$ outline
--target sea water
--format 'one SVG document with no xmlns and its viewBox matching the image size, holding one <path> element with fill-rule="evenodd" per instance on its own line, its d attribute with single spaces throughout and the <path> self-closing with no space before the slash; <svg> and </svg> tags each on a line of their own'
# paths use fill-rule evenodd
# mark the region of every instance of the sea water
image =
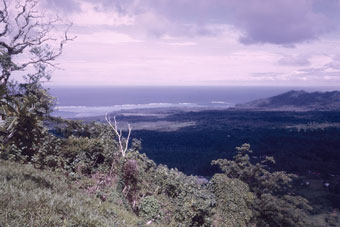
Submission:
<svg viewBox="0 0 340 227">
<path fill-rule="evenodd" d="M 109 112 L 133 109 L 158 108 L 167 108 L 171 107 L 186 108 L 198 108 L 202 107 L 207 108 L 228 108 L 240 103 L 243 103 L 262 98 L 266 98 L 272 96 L 291 90 L 321 91 L 326 90 L 332 90 L 332 88 L 320 88 L 310 87 L 306 88 L 292 87 L 203 87 L 134 87 L 111 86 L 91 87 L 81 87 L 60 86 L 56 87 L 50 87 L 50 92 L 56 99 L 56 106 L 53 115 L 70 118 L 78 118 L 102 115 Z"/>
</svg>

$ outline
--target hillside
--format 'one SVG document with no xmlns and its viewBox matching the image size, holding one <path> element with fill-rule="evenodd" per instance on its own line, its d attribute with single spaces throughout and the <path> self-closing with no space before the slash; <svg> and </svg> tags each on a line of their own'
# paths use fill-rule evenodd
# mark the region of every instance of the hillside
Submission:
<svg viewBox="0 0 340 227">
<path fill-rule="evenodd" d="M 90 193 L 89 188 L 93 180 L 84 176 L 81 178 L 75 178 L 67 177 L 63 174 L 51 171 L 35 169 L 32 165 L 26 165 L 0 160 L 0 226 L 83 226 L 136 226 L 146 222 L 137 216 L 123 205 L 119 203 L 121 199 L 114 189 L 109 193 L 106 202 L 94 193 Z M 148 226 L 162 226 L 152 224 Z"/>
<path fill-rule="evenodd" d="M 261 99 L 242 104 L 235 105 L 235 108 L 240 109 L 263 110 L 270 111 L 274 110 L 283 111 L 329 111 L 340 110 L 340 91 L 324 92 L 307 92 L 302 90 L 298 91 L 293 90 L 288 92 L 275 96 L 269 98 Z"/>
</svg>

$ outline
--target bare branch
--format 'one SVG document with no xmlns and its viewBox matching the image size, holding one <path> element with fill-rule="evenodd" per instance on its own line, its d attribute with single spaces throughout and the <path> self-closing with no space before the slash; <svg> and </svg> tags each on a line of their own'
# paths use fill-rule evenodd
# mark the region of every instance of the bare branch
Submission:
<svg viewBox="0 0 340 227">
<path fill-rule="evenodd" d="M 47 18 L 36 10 L 39 1 L 35 0 L 23 0 L 18 3 L 13 10 L 9 10 L 7 2 L 10 0 L 2 0 L 3 9 L 0 9 L 0 23 L 1 27 L 0 32 L 0 67 L 1 71 L 0 78 L 0 84 L 6 84 L 13 71 L 20 71 L 24 70 L 29 66 L 34 66 L 40 64 L 57 68 L 54 62 L 63 52 L 63 48 L 66 43 L 75 39 L 76 37 L 71 38 L 67 35 L 72 24 L 68 25 L 64 33 L 62 38 L 58 39 L 50 37 L 51 32 L 55 27 L 58 22 L 62 21 L 58 16 L 55 19 L 45 20 Z M 26 53 L 29 56 L 27 61 L 15 62 L 14 56 L 24 54 Z M 58 42 L 58 47 L 53 47 L 53 42 Z M 15 11 L 15 15 L 9 15 Z"/>
<path fill-rule="evenodd" d="M 123 135 L 122 130 L 118 131 L 117 122 L 115 117 L 113 117 L 114 121 L 114 124 L 112 124 L 110 117 L 109 118 L 107 113 L 105 116 L 106 121 L 113 130 L 118 139 L 118 141 L 120 152 L 123 158 L 124 157 L 125 157 L 127 151 L 132 128 L 131 127 L 129 123 L 128 125 L 128 134 L 127 138 L 123 143 Z"/>
<path fill-rule="evenodd" d="M 3 2 L 4 9 L 0 10 L 0 24 L 3 23 L 5 24 L 3 31 L 0 32 L 0 37 L 1 37 L 7 34 L 8 32 L 9 23 L 8 22 L 8 11 L 7 4 L 5 0 L 1 1 Z"/>
<path fill-rule="evenodd" d="M 8 52 L 12 50 L 12 47 L 11 47 L 4 42 L 0 41 L 0 46 L 1 46 L 7 49 L 8 51 Z"/>
</svg>

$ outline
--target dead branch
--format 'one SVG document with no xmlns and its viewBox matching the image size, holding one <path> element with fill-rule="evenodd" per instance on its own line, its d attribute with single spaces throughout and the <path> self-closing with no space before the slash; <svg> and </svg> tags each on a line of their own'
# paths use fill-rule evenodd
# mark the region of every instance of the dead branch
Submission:
<svg viewBox="0 0 340 227">
<path fill-rule="evenodd" d="M 128 135 L 125 141 L 123 141 L 123 135 L 122 130 L 118 130 L 116 118 L 114 117 L 113 116 L 114 122 L 114 124 L 112 124 L 112 122 L 107 113 L 105 116 L 106 121 L 113 130 L 118 139 L 119 149 L 122 156 L 123 157 L 125 157 L 128 147 L 131 131 L 132 130 L 130 124 L 128 124 Z"/>
</svg>

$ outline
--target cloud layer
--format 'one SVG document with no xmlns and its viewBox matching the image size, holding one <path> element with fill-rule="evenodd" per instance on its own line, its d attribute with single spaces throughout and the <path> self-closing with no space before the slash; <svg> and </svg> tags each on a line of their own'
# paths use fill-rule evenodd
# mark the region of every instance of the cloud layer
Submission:
<svg viewBox="0 0 340 227">
<path fill-rule="evenodd" d="M 283 45 L 291 45 L 305 41 L 316 39 L 321 35 L 336 30 L 340 12 L 340 6 L 339 1 L 335 0 L 326 1 L 316 0 L 251 0 L 247 1 L 229 0 L 113 0 L 57 0 L 46 0 L 51 7 L 57 7 L 68 13 L 81 10 L 80 5 L 85 2 L 94 5 L 94 10 L 101 11 L 127 16 L 134 20 L 136 26 L 148 32 L 153 36 L 160 36 L 165 34 L 172 35 L 192 36 L 193 35 L 216 35 L 221 32 L 211 25 L 218 24 L 232 25 L 243 33 L 239 40 L 244 44 L 269 43 Z M 99 20 L 89 15 L 88 20 Z"/>
<path fill-rule="evenodd" d="M 340 18 L 340 0 L 251 0 L 245 1 L 233 0 L 59 0 L 44 0 L 44 7 L 74 22 L 73 31 L 79 38 L 66 49 L 62 64 L 66 69 L 56 77 L 55 82 L 59 84 L 67 83 L 76 83 L 81 76 L 85 82 L 90 84 L 151 85 L 228 85 L 233 84 L 242 85 L 246 84 L 261 85 L 295 85 L 299 84 L 316 85 L 334 85 L 340 82 L 339 62 L 337 49 L 340 44 L 339 22 Z M 93 75 L 97 75 L 95 81 Z"/>
</svg>

